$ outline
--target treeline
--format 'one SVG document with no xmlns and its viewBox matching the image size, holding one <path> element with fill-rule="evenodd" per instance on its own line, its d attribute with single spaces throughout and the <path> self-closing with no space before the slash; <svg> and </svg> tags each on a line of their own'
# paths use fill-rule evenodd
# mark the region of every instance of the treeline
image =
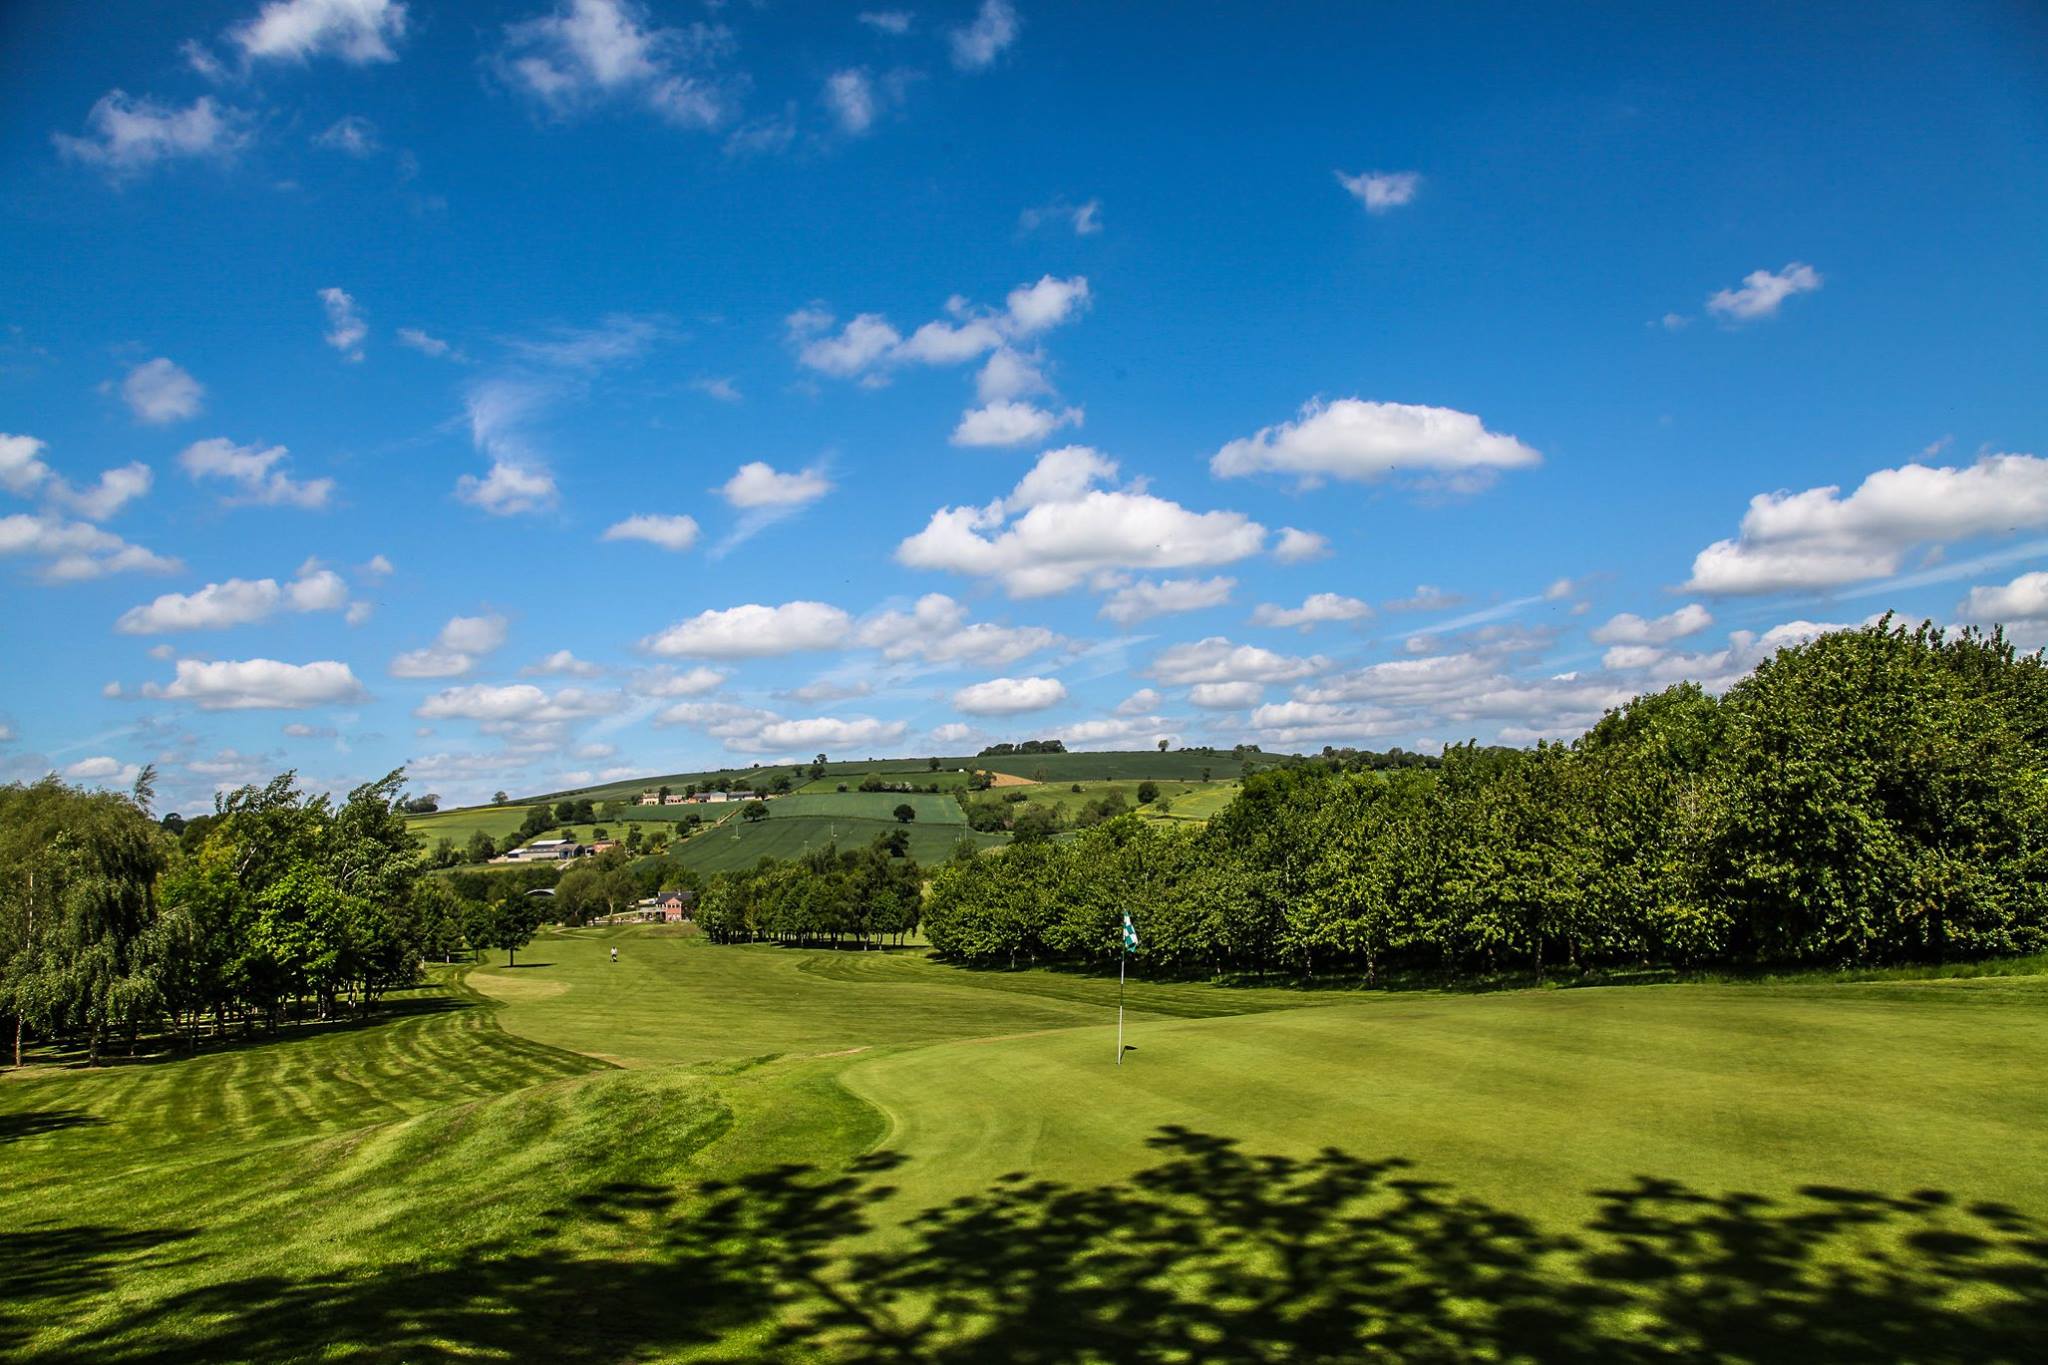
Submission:
<svg viewBox="0 0 2048 1365">
<path fill-rule="evenodd" d="M 754 869 L 713 875 L 695 904 L 694 919 L 699 929 L 717 943 L 771 941 L 783 943 L 870 946 L 887 937 L 901 942 L 920 922 L 924 872 L 907 854 L 908 835 L 897 829 L 878 837 L 866 848 L 842 850 L 831 844 L 792 862 L 764 861 Z"/>
<path fill-rule="evenodd" d="M 1690 683 L 1634 699 L 1576 741 L 1526 750 L 1451 748 L 1438 766 L 1375 770 L 1314 763 L 1253 775 L 1236 801 L 1198 831 L 1164 831 L 1122 818 L 1066 840 L 1030 842 L 940 868 L 931 887 L 922 928 L 940 954 L 969 963 L 1083 962 L 1114 957 L 1125 909 L 1139 926 L 1139 957 L 1167 972 L 1332 973 L 1547 971 L 1559 965 L 1872 964 L 1974 958 L 2048 948 L 2048 674 L 2039 655 L 2021 655 L 1999 634 L 1897 628 L 1888 620 L 1780 652 L 1717 700 Z"/>
<path fill-rule="evenodd" d="M 191 821 L 151 819 L 147 775 L 133 796 L 82 790 L 55 780 L 0 788 L 0 1019 L 12 1033 L 15 1062 L 29 1039 L 76 1041 L 97 1062 L 108 1046 L 162 1031 L 187 1044 L 237 1028 L 275 1028 L 291 1017 L 325 1018 L 373 1007 L 387 991 L 415 983 L 423 961 L 483 946 L 517 949 L 537 929 L 541 905 L 507 882 L 495 898 L 465 898 L 446 879 L 426 876 L 426 860 L 403 818 L 402 770 L 357 788 L 341 804 L 302 792 L 291 773 L 217 797 L 215 812 Z"/>
</svg>

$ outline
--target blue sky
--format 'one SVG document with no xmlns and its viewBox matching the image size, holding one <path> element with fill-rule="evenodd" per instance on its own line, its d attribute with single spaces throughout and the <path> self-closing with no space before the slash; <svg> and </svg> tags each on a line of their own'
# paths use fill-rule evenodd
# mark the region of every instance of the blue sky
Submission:
<svg viewBox="0 0 2048 1365">
<path fill-rule="evenodd" d="M 1286 749 L 1571 736 L 1615 702 L 1686 676 L 1722 688 L 1779 644 L 1888 610 L 2048 639 L 2048 22 L 2027 5 L 1633 7 L 834 5 L 287 0 L 78 6 L 23 0 L 0 13 L 0 557 L 0 777 L 120 782 L 154 761 L 168 805 L 204 809 L 215 790 L 289 767 L 337 789 L 401 763 L 447 800 L 794 755 L 929 754 L 1048 734 L 1082 747 L 1255 742 Z"/>
</svg>

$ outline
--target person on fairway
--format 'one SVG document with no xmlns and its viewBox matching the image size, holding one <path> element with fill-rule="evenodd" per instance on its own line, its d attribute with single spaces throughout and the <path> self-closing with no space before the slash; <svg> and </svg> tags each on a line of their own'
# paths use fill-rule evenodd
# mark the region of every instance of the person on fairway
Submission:
<svg viewBox="0 0 2048 1365">
<path fill-rule="evenodd" d="M 618 960 L 618 951 L 615 946 L 610 949 L 610 960 L 615 965 Z"/>
</svg>

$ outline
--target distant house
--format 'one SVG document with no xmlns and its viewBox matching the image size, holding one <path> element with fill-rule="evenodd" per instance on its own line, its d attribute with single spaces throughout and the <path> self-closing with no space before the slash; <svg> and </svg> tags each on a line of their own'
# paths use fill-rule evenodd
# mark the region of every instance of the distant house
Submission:
<svg viewBox="0 0 2048 1365">
<path fill-rule="evenodd" d="M 545 840 L 537 840 L 510 851 L 502 857 L 504 861 L 525 862 L 573 858 L 579 854 L 581 846 L 571 839 L 558 838 Z"/>
<path fill-rule="evenodd" d="M 656 907 L 662 920 L 666 922 L 678 922 L 687 918 L 694 903 L 694 892 L 684 889 L 665 892 L 656 899 Z"/>
<path fill-rule="evenodd" d="M 620 847 L 620 841 L 613 839 L 604 839 L 595 841 L 586 847 L 586 852 L 590 855 L 595 856 Z"/>
<path fill-rule="evenodd" d="M 657 806 L 663 804 L 663 796 L 657 791 L 643 791 L 634 803 L 639 806 Z"/>
<path fill-rule="evenodd" d="M 682 793 L 672 793 L 661 800 L 663 805 L 683 805 L 690 799 Z"/>
</svg>

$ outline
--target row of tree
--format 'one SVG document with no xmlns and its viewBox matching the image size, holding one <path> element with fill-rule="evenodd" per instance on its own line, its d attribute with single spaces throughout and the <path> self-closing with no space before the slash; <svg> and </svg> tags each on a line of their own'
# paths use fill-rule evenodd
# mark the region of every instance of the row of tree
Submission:
<svg viewBox="0 0 2048 1365">
<path fill-rule="evenodd" d="M 925 873 L 907 854 L 908 834 L 900 829 L 879 836 L 866 848 L 842 850 L 831 844 L 790 863 L 765 860 L 754 869 L 713 876 L 695 903 L 694 920 L 701 931 L 718 943 L 769 941 L 784 943 L 869 947 L 888 937 L 900 942 L 919 926 Z"/>
<path fill-rule="evenodd" d="M 1068 839 L 1019 843 L 991 857 L 951 860 L 934 877 L 922 924 L 940 954 L 976 964 L 1112 958 L 1126 909 L 1139 926 L 1141 956 L 1170 971 L 1328 973 L 1547 971 L 1559 964 L 1869 964 L 2023 953 L 2048 947 L 2048 669 L 1995 634 L 1903 629 L 1886 622 L 1784 650 L 1718 699 L 1687 683 L 1635 699 L 1576 741 L 1524 750 L 1453 747 L 1436 767 L 1310 763 L 1253 775 L 1236 801 L 1199 831 L 1164 831 L 1120 818 Z"/>
<path fill-rule="evenodd" d="M 55 779 L 0 788 L 0 1019 L 12 1026 L 16 1063 L 28 1037 L 77 1040 L 95 1062 L 109 1044 L 164 1029 L 187 1042 L 237 1025 L 274 1027 L 294 1014 L 320 1018 L 373 1007 L 386 992 L 416 982 L 422 962 L 477 946 L 516 948 L 532 937 L 541 907 L 507 882 L 490 898 L 464 897 L 445 879 L 427 877 L 418 839 L 406 828 L 396 772 L 354 789 L 342 803 L 305 793 L 290 774 L 218 797 L 214 813 L 190 821 L 150 818 L 148 774 L 132 796 L 77 789 Z"/>
</svg>

